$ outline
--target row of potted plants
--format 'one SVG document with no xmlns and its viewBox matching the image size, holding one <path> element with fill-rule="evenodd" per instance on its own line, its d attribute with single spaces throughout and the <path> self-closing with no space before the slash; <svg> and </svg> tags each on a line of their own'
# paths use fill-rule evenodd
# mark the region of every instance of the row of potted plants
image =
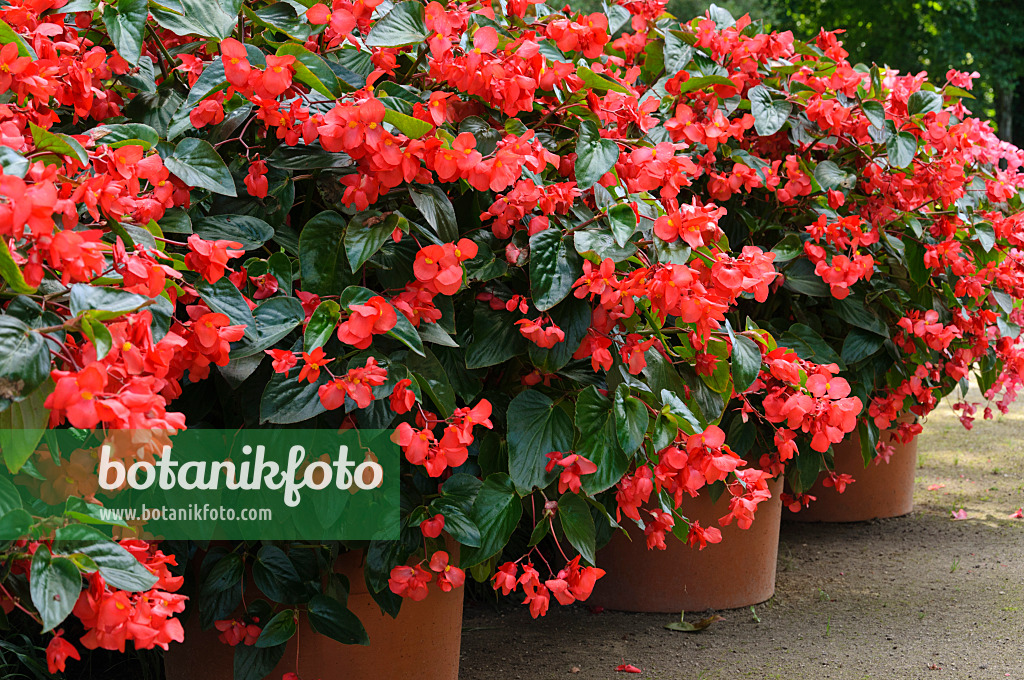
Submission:
<svg viewBox="0 0 1024 680">
<path fill-rule="evenodd" d="M 0 7 L 0 81 L 9 94 L 0 109 L 0 240 L 3 457 L 18 484 L 0 481 L 3 574 L 0 602 L 14 624 L 45 631 L 48 669 L 57 673 L 85 649 L 170 648 L 169 676 L 183 679 L 198 668 L 180 660 L 215 640 L 238 680 L 290 672 L 319 677 L 313 650 L 401 639 L 392 662 L 420 669 L 432 643 L 398 631 L 410 616 L 457 647 L 462 586 L 468 576 L 523 600 L 533 615 L 596 595 L 617 606 L 680 609 L 673 595 L 635 582 L 674 540 L 745 562 L 777 541 L 777 532 L 755 547 L 731 539 L 760 518 L 813 507 L 813 486 L 858 488 L 836 459 L 837 446 L 854 441 L 861 461 L 888 478 L 895 442 L 910 443 L 939 399 L 965 390 L 973 371 L 988 399 L 1004 410 L 1021 383 L 1020 153 L 964 108 L 972 76 L 950 71 L 943 82 L 850 63 L 834 31 L 808 44 L 717 9 L 683 24 L 664 14 L 664 2 L 625 0 L 588 17 L 528 0 L 498 5 L 399 2 L 140 1 L 42 0 Z M 114 543 L 80 521 L 96 521 L 95 459 L 40 450 L 47 426 L 99 432 L 295 427 L 390 429 L 402 452 L 402 537 L 396 541 L 228 545 Z M 602 559 L 627 534 L 650 552 Z M 747 598 L 770 596 L 775 572 L 759 570 Z M 68 504 L 62 520 L 40 519 L 42 504 Z M 438 675 L 455 677 L 458 654 L 439 660 Z M 693 498 L 719 504 L 714 512 L 692 509 Z M 960 403 L 967 423 L 979 405 Z M 710 572 L 691 572 L 701 588 Z"/>
</svg>

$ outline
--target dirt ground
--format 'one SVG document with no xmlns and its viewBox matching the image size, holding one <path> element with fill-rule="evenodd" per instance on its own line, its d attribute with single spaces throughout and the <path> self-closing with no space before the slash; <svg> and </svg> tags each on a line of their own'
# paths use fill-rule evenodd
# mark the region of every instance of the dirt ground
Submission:
<svg viewBox="0 0 1024 680">
<path fill-rule="evenodd" d="M 741 678 L 819 679 L 1024 678 L 1024 521 L 1008 518 L 1024 501 L 1024 405 L 1016 404 L 1010 414 L 991 421 L 976 420 L 973 432 L 964 431 L 947 404 L 931 415 L 920 438 L 914 513 L 902 518 L 845 525 L 811 525 L 783 522 L 776 593 L 771 601 L 749 609 L 721 612 L 726 619 L 697 634 L 663 629 L 674 617 L 660 614 L 592 613 L 584 606 L 552 607 L 545 618 L 533 621 L 525 608 L 466 602 L 461 665 L 461 680 L 580 678 L 698 679 Z M 638 676 L 614 671 L 623 662 L 643 670 Z M 964 508 L 968 519 L 952 520 L 950 512 Z M 687 614 L 687 621 L 701 618 L 699 613 Z"/>
</svg>

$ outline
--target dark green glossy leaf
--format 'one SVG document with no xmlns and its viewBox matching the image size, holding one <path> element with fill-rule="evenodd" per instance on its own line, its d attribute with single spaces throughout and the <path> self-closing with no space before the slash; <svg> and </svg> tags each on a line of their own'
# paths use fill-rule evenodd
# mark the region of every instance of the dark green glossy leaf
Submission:
<svg viewBox="0 0 1024 680">
<path fill-rule="evenodd" d="M 30 588 L 32 603 L 40 615 L 43 626 L 43 633 L 50 631 L 60 624 L 71 612 L 82 589 L 82 578 L 79 570 L 71 560 L 63 557 L 52 557 L 50 549 L 41 544 L 36 550 L 32 559 L 30 574 Z"/>
<path fill-rule="evenodd" d="M 535 488 L 543 489 L 555 479 L 556 475 L 545 470 L 548 461 L 547 454 L 554 451 L 566 452 L 571 449 L 574 436 L 573 421 L 566 412 L 554 404 L 548 396 L 533 390 L 525 390 L 516 396 L 509 405 L 507 413 L 509 457 L 509 470 L 516 489 L 525 496 Z"/>
<path fill-rule="evenodd" d="M 315 309 L 304 332 L 304 351 L 309 352 L 318 347 L 322 347 L 329 341 L 334 332 L 340 317 L 340 305 L 334 300 L 324 300 Z"/>
<path fill-rule="evenodd" d="M 895 168 L 904 168 L 910 166 L 918 150 L 918 140 L 914 135 L 907 131 L 903 131 L 891 137 L 888 141 L 886 147 L 890 164 Z"/>
<path fill-rule="evenodd" d="M 214 284 L 204 280 L 196 285 L 196 290 L 211 311 L 224 314 L 228 317 L 232 325 L 243 325 L 245 329 L 245 336 L 254 340 L 256 336 L 256 324 L 253 314 L 241 293 L 225 275 Z"/>
<path fill-rule="evenodd" d="M 538 310 L 545 311 L 556 305 L 571 292 L 573 283 L 578 277 L 567 249 L 560 230 L 553 228 L 549 228 L 530 236 L 530 258 L 529 265 L 531 289 L 534 304 Z"/>
<path fill-rule="evenodd" d="M 648 427 L 650 418 L 647 408 L 639 399 L 630 396 L 628 387 L 624 384 L 620 384 L 615 392 L 614 407 L 615 426 L 619 444 L 628 457 L 635 453 L 642 443 Z"/>
<path fill-rule="evenodd" d="M 314 631 L 344 644 L 369 645 L 369 639 L 365 629 L 357 616 L 337 600 L 322 594 L 317 594 L 311 599 L 308 606 L 309 621 Z"/>
<path fill-rule="evenodd" d="M 297 630 L 295 619 L 296 613 L 291 609 L 285 609 L 274 615 L 265 625 L 254 645 L 259 648 L 267 648 L 282 645 L 294 636 Z"/>
<path fill-rule="evenodd" d="M 441 188 L 434 184 L 418 185 L 409 184 L 409 190 L 410 196 L 414 204 L 441 240 L 448 243 L 455 243 L 459 237 L 459 232 L 455 212 L 450 200 Z"/>
<path fill-rule="evenodd" d="M 9 315 L 0 315 L 0 383 L 4 388 L 0 396 L 6 399 L 23 397 L 33 391 L 48 377 L 50 368 L 50 352 L 46 342 L 41 335 L 33 331 L 21 320 Z"/>
<path fill-rule="evenodd" d="M 111 587 L 130 592 L 147 591 L 153 587 L 157 580 L 156 576 L 142 565 L 133 555 L 120 545 L 93 528 L 79 524 L 72 524 L 56 530 L 56 542 L 52 545 L 55 552 L 63 555 L 82 554 L 92 559 L 104 579 Z"/>
<path fill-rule="evenodd" d="M 847 335 L 843 343 L 841 354 L 844 361 L 848 364 L 856 363 L 873 355 L 881 348 L 885 341 L 884 337 L 872 332 L 859 328 L 853 328 Z"/>
<path fill-rule="evenodd" d="M 473 506 L 473 521 L 479 527 L 481 535 L 481 546 L 477 548 L 463 548 L 461 556 L 461 564 L 465 568 L 478 564 L 497 554 L 504 548 L 516 527 L 522 515 L 522 504 L 510 477 L 503 473 L 493 473 L 486 478 L 480 488 Z"/>
<path fill-rule="evenodd" d="M 631 236 L 635 233 L 637 226 L 637 217 L 631 205 L 627 203 L 618 204 L 609 209 L 608 216 L 612 234 L 617 245 L 621 247 L 625 247 Z"/>
<path fill-rule="evenodd" d="M 566 492 L 558 501 L 558 516 L 567 539 L 580 554 L 583 560 L 590 565 L 595 564 L 596 542 L 596 530 L 589 504 L 579 495 Z"/>
<path fill-rule="evenodd" d="M 434 354 L 428 349 L 424 349 L 423 356 L 412 354 L 407 356 L 403 363 L 414 375 L 421 389 L 431 400 L 444 417 L 449 417 L 455 410 L 455 394 L 445 369 Z"/>
<path fill-rule="evenodd" d="M 136 65 L 140 62 L 141 50 L 145 33 L 145 26 L 148 15 L 148 0 L 119 0 L 114 4 L 105 5 L 102 15 L 103 22 L 112 41 L 119 54 L 132 65 Z"/>
<path fill-rule="evenodd" d="M 770 91 L 763 85 L 757 85 L 748 92 L 755 129 L 759 136 L 769 136 L 775 134 L 785 125 L 792 110 L 792 104 L 783 99 L 774 99 Z"/>
<path fill-rule="evenodd" d="M 628 459 L 619 445 L 616 425 L 611 399 L 601 394 L 595 386 L 590 386 L 581 393 L 577 400 L 575 412 L 575 424 L 581 433 L 575 451 L 597 465 L 597 471 L 582 477 L 583 488 L 590 494 L 594 495 L 616 484 L 628 468 Z"/>
<path fill-rule="evenodd" d="M 164 160 L 165 165 L 170 172 L 180 178 L 185 184 L 205 189 L 215 193 L 233 197 L 237 195 L 233 178 L 223 160 L 209 142 L 195 138 L 187 138 L 179 142 L 172 155 Z"/>
<path fill-rule="evenodd" d="M 392 8 L 390 12 L 380 19 L 374 24 L 366 38 L 365 42 L 368 47 L 402 47 L 421 44 L 425 41 L 429 34 L 424 22 L 424 6 L 417 2 L 408 1 L 399 3 Z"/>
<path fill-rule="evenodd" d="M 215 215 L 198 219 L 193 225 L 194 233 L 206 240 L 228 240 L 240 244 L 244 250 L 255 250 L 274 237 L 274 229 L 263 220 L 256 217 L 245 215 Z"/>
<path fill-rule="evenodd" d="M 575 172 L 577 185 L 581 191 L 585 191 L 597 183 L 599 179 L 613 168 L 619 156 L 619 147 L 614 141 L 607 139 L 602 139 L 597 125 L 589 120 L 583 120 L 580 124 L 578 141 L 575 149 L 577 156 L 575 164 Z"/>
<path fill-rule="evenodd" d="M 342 283 L 337 274 L 339 258 L 343 248 L 343 236 L 346 224 L 342 216 L 333 211 L 324 211 L 309 220 L 302 229 L 299 240 L 299 257 L 300 273 L 303 283 L 303 290 L 323 295 L 335 295 L 340 294 Z"/>
</svg>

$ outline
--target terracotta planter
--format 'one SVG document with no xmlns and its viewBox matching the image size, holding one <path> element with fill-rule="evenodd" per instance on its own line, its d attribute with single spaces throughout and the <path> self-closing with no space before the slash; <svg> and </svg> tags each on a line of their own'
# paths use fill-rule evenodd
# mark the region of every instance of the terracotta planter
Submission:
<svg viewBox="0 0 1024 680">
<path fill-rule="evenodd" d="M 882 436 L 895 447 L 895 452 L 888 463 L 871 464 L 865 469 L 856 432 L 841 443 L 833 447 L 836 472 L 852 475 L 856 481 L 846 487 L 845 492 L 839 495 L 834 488 L 822 486 L 823 475 L 808 492 L 817 498 L 809 506 L 796 513 L 785 510 L 783 515 L 786 520 L 809 522 L 852 522 L 904 516 L 913 510 L 913 496 L 917 454 L 917 438 L 906 445 L 892 439 L 891 433 L 887 430 Z"/>
<path fill-rule="evenodd" d="M 589 603 L 615 610 L 672 613 L 745 607 L 768 600 L 774 593 L 780 522 L 782 480 L 771 481 L 772 498 L 759 505 L 753 525 L 747 530 L 741 530 L 734 523 L 722 528 L 723 541 L 699 551 L 678 540 L 667 541 L 667 550 L 647 550 L 642 532 L 630 524 L 630 541 L 618 531 L 607 546 L 597 554 L 598 565 L 608 573 L 599 580 Z M 723 494 L 716 504 L 704 495 L 686 501 L 681 509 L 685 516 L 699 521 L 702 526 L 718 526 L 717 520 L 728 513 L 729 494 Z"/>
<path fill-rule="evenodd" d="M 344 645 L 312 631 L 305 616 L 300 617 L 299 633 L 289 641 L 284 657 L 268 677 L 277 680 L 286 672 L 297 670 L 301 678 L 329 680 L 337 678 L 430 678 L 434 680 L 458 680 L 463 608 L 463 589 L 444 594 L 432 584 L 429 596 L 421 602 L 405 600 L 397 619 L 384 615 L 367 591 L 360 564 L 361 552 L 343 554 L 339 559 L 338 570 L 348 576 L 351 584 L 348 606 L 360 619 L 367 631 L 370 641 L 370 646 Z M 219 642 L 216 630 L 201 631 L 197 616 L 192 616 L 185 626 L 185 643 L 173 645 L 165 655 L 166 680 L 231 680 L 233 672 L 233 648 Z M 296 639 L 298 639 L 298 668 L 296 668 Z"/>
</svg>

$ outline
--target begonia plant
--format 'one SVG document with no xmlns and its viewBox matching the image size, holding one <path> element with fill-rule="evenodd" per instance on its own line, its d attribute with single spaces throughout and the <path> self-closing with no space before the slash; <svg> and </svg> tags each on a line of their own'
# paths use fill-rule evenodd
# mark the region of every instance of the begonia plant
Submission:
<svg viewBox="0 0 1024 680">
<path fill-rule="evenodd" d="M 330 570 L 340 549 L 364 549 L 366 585 L 384 611 L 463 584 L 466 570 L 504 593 L 523 592 L 532 615 L 588 597 L 601 574 L 595 550 L 625 519 L 641 523 L 651 548 L 673 533 L 699 548 L 722 539 L 718 529 L 693 523 L 678 509 L 688 495 L 729 493 L 729 511 L 719 522 L 747 527 L 789 458 L 816 475 L 830 450 L 869 416 L 887 428 L 901 409 L 894 398 L 934 378 L 917 341 L 898 334 L 869 311 L 888 300 L 899 326 L 928 344 L 936 334 L 925 293 L 945 296 L 945 270 L 913 268 L 913 246 L 949 265 L 953 243 L 977 243 L 985 254 L 985 282 L 962 269 L 940 314 L 957 304 L 984 316 L 954 339 L 995 348 L 961 353 L 952 363 L 1016 377 L 1012 304 L 1017 297 L 1016 224 L 990 201 L 1020 201 L 1004 187 L 1018 180 L 994 164 L 1017 157 L 955 105 L 959 90 L 849 66 L 829 33 L 810 46 L 715 10 L 685 25 L 664 15 L 664 3 L 628 1 L 588 16 L 526 0 L 492 5 L 378 1 L 120 0 L 33 0 L 0 6 L 1 235 L 0 396 L 8 428 L 40 434 L 1 442 L 8 470 L 49 483 L 59 479 L 69 509 L 62 522 L 40 521 L 14 486 L 1 488 L 0 522 L 21 522 L 22 538 L 1 548 L 6 570 L 0 604 L 55 630 L 46 655 L 53 673 L 83 649 L 166 648 L 184 637 L 176 616 L 186 604 L 166 565 L 198 566 L 193 598 L 201 623 L 233 647 L 248 680 L 276 666 L 301 614 L 318 630 L 350 644 L 368 641 Z M 403 454 L 403 522 L 397 542 L 208 546 L 107 544 L 75 522 L 91 518 L 93 459 L 36 452 L 46 426 L 98 431 L 278 427 L 392 429 Z M 821 306 L 843 322 L 883 337 L 930 373 L 904 383 L 829 347 Z M 902 261 L 916 287 L 905 296 L 883 287 Z M 996 198 L 967 205 L 966 177 L 980 177 Z M 70 614 L 88 631 L 73 641 L 59 631 Z M 768 425 L 769 438 L 748 432 L 743 419 Z M 521 523 L 530 536 L 526 545 L 507 547 Z M 89 551 L 116 556 L 117 563 L 80 559 Z M 875 339 L 857 334 L 863 361 Z M 52 587 L 65 594 L 57 608 L 45 596 Z"/>
</svg>

